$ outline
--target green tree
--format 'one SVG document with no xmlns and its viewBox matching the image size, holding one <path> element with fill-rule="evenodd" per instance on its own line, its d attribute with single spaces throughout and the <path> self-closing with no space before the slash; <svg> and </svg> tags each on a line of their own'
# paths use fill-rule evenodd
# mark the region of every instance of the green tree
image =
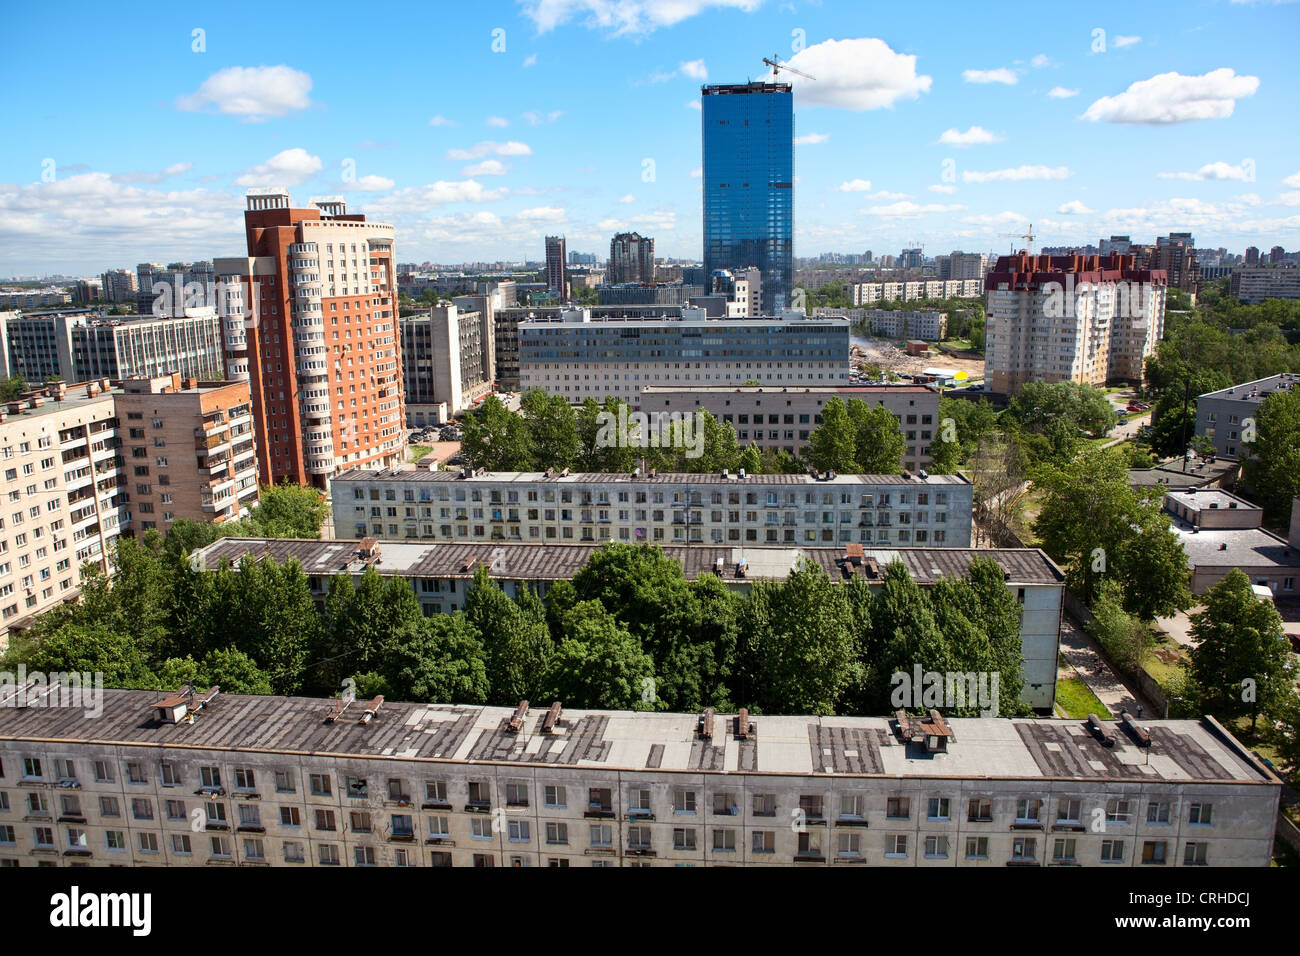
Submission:
<svg viewBox="0 0 1300 956">
<path fill-rule="evenodd" d="M 557 699 L 579 708 L 626 710 L 657 710 L 653 662 L 633 636 L 596 601 L 585 601 L 577 604 L 564 615 L 563 631 L 566 635 L 551 658 L 542 681 L 545 692 L 543 699 Z"/>
<path fill-rule="evenodd" d="M 1135 673 L 1140 670 L 1150 644 L 1150 632 L 1146 624 L 1130 615 L 1124 609 L 1122 591 L 1117 582 L 1108 581 L 1103 584 L 1099 595 L 1092 608 L 1094 619 L 1088 624 L 1088 630 L 1110 657 L 1126 672 Z"/>
<path fill-rule="evenodd" d="M 554 648 L 547 626 L 544 609 L 535 597 L 520 604 L 508 597 L 497 583 L 491 580 L 488 569 L 479 564 L 468 590 L 463 611 L 466 620 L 478 633 L 484 649 L 490 701 L 502 705 L 512 705 L 523 699 L 535 699 L 540 689 L 539 682 Z"/>
<path fill-rule="evenodd" d="M 203 687 L 220 686 L 224 693 L 260 695 L 273 694 L 271 683 L 267 676 L 249 656 L 232 647 L 227 649 L 210 651 L 199 665 L 195 678 Z"/>
<path fill-rule="evenodd" d="M 783 582 L 756 580 L 741 616 L 739 655 L 744 658 L 748 685 L 739 689 L 747 698 L 769 712 L 834 714 L 841 697 L 860 677 L 852 631 L 853 618 L 844 593 L 818 565 L 802 561 Z"/>
<path fill-rule="evenodd" d="M 1117 416 L 1104 392 L 1091 386 L 1069 381 L 1051 383 L 1028 382 L 1010 403 L 1004 414 L 1008 421 L 1031 433 L 1041 432 L 1050 422 L 1061 419 L 1094 437 L 1103 437 L 1115 424 Z"/>
<path fill-rule="evenodd" d="M 907 445 L 898 420 L 882 403 L 872 408 L 859 398 L 851 398 L 847 406 L 847 412 L 853 426 L 855 438 L 854 453 L 855 466 L 854 471 L 864 474 L 897 474 L 902 472 L 902 458 Z"/>
<path fill-rule="evenodd" d="M 1287 701 L 1294 693 L 1286 666 L 1290 651 L 1283 634 L 1281 617 L 1271 602 L 1262 601 L 1253 592 L 1249 578 L 1239 569 L 1234 568 L 1227 576 L 1207 591 L 1203 598 L 1204 608 L 1191 616 L 1190 636 L 1199 643 L 1192 651 L 1192 673 L 1201 692 L 1203 708 L 1223 721 L 1249 715 L 1254 729 L 1259 714 Z"/>
<path fill-rule="evenodd" d="M 314 488 L 290 483 L 286 480 L 280 484 L 261 487 L 259 503 L 250 511 L 250 519 L 261 537 L 319 539 L 321 526 L 328 513 L 328 503 L 323 493 Z"/>
<path fill-rule="evenodd" d="M 534 454 L 532 438 L 525 420 L 509 411 L 496 395 L 489 395 L 482 403 L 477 413 L 466 415 L 463 421 L 462 453 L 472 468 L 484 468 L 490 471 L 525 471 L 533 468 Z"/>
<path fill-rule="evenodd" d="M 742 452 L 737 462 L 737 470 L 744 470 L 747 475 L 763 473 L 763 454 L 757 445 L 750 443 Z"/>
<path fill-rule="evenodd" d="M 390 634 L 383 647 L 386 681 L 393 695 L 400 699 L 441 703 L 481 704 L 488 701 L 489 687 L 484 650 L 475 630 L 462 613 L 456 612 L 404 623 L 399 629 Z M 358 688 L 363 684 L 359 676 Z"/>
<path fill-rule="evenodd" d="M 1150 444 L 1157 455 L 1162 457 L 1181 456 L 1185 450 L 1184 444 L 1196 437 L 1196 418 L 1197 396 L 1228 387 L 1231 383 L 1219 372 L 1203 370 L 1193 374 L 1182 384 L 1174 383 L 1161 394 L 1152 411 Z"/>
<path fill-rule="evenodd" d="M 8 402 L 17 400 L 29 391 L 29 386 L 24 376 L 16 375 L 0 380 L 0 401 Z"/>
<path fill-rule="evenodd" d="M 15 637 L 0 663 L 4 670 L 11 672 L 21 663 L 30 671 L 40 671 L 48 675 L 61 673 L 102 674 L 105 687 L 136 689 L 150 689 L 159 686 L 146 655 L 129 633 L 112 631 L 100 625 L 82 625 L 66 620 L 51 627 L 36 627 L 26 634 Z"/>
<path fill-rule="evenodd" d="M 1245 443 L 1253 455 L 1244 462 L 1245 476 L 1254 496 L 1264 508 L 1266 521 L 1277 524 L 1285 524 L 1290 516 L 1293 498 L 1300 496 L 1300 390 L 1275 391 L 1265 399 L 1255 416 L 1255 439 Z"/>
<path fill-rule="evenodd" d="M 818 471 L 834 471 L 842 473 L 856 472 L 857 436 L 855 428 L 844 401 L 837 396 L 828 400 L 822 412 L 822 424 L 811 432 L 805 454 L 811 465 Z"/>
<path fill-rule="evenodd" d="M 558 470 L 573 467 L 578 455 L 579 439 L 573 409 L 561 395 L 548 395 L 543 389 L 534 389 L 524 394 L 521 403 L 522 416 L 532 441 L 533 461 L 530 467 L 539 470 L 550 468 Z"/>
</svg>

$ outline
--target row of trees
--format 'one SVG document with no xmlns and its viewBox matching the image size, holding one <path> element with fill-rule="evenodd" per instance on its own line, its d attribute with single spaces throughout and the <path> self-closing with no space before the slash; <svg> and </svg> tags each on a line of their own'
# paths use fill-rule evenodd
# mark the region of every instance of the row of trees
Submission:
<svg viewBox="0 0 1300 956">
<path fill-rule="evenodd" d="M 737 595 L 713 574 L 687 581 L 680 565 L 652 546 L 608 545 L 570 581 L 555 582 L 543 600 L 527 588 L 512 599 L 480 567 L 460 611 L 426 617 L 408 582 L 369 570 L 357 581 L 341 575 L 332 579 L 322 612 L 299 565 L 265 560 L 212 571 L 194 571 L 184 551 L 150 532 L 142 541 L 119 541 L 113 587 L 90 573 L 80 603 L 54 608 L 11 644 L 0 667 L 102 672 L 108 686 L 164 689 L 195 681 L 239 693 L 332 694 L 350 677 L 361 695 L 384 693 L 398 699 L 512 705 L 522 698 L 565 701 L 575 707 L 693 711 L 708 705 L 723 710 L 743 705 L 770 713 L 890 713 L 893 672 L 925 671 L 998 672 L 1001 715 L 1021 713 L 1020 609 L 995 561 L 975 558 L 968 579 L 944 579 L 923 591 L 899 562 L 888 567 L 877 589 L 858 577 L 836 584 L 818 565 L 802 565 L 783 582 L 756 580 L 748 596 Z M 983 704 L 972 703 L 956 714 L 975 713 Z"/>
</svg>

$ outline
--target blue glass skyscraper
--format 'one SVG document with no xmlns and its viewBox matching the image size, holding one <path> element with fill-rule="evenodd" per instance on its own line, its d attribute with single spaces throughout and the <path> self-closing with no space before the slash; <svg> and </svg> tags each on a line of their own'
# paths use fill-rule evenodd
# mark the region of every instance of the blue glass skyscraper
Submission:
<svg viewBox="0 0 1300 956">
<path fill-rule="evenodd" d="M 792 281 L 794 126 L 792 89 L 790 84 L 754 82 L 746 84 L 702 87 L 703 223 L 705 277 L 710 277 L 715 270 L 757 267 L 762 273 L 761 301 L 764 314 L 771 315 L 790 305 Z"/>
</svg>

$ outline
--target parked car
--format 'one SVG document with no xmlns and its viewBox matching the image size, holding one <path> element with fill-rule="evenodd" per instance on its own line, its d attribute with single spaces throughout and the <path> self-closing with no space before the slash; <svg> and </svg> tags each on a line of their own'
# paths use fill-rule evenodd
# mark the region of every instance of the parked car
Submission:
<svg viewBox="0 0 1300 956">
<path fill-rule="evenodd" d="M 1129 403 L 1126 407 L 1126 411 L 1131 412 L 1137 412 L 1142 410 L 1142 407 L 1136 403 Z"/>
<path fill-rule="evenodd" d="M 1121 416 L 1118 420 L 1118 425 L 1124 425 L 1128 424 L 1128 420 L 1126 416 Z"/>
</svg>

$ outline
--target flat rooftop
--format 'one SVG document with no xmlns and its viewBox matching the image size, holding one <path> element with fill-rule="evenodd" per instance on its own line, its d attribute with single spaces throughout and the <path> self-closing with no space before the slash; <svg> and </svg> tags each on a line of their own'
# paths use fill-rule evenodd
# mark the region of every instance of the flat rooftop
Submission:
<svg viewBox="0 0 1300 956">
<path fill-rule="evenodd" d="M 712 739 L 696 738 L 697 715 L 612 711 L 564 710 L 553 735 L 540 732 L 546 706 L 531 709 L 519 734 L 506 730 L 514 708 L 386 702 L 368 724 L 358 721 L 366 703 L 355 701 L 337 722 L 325 721 L 336 702 L 328 699 L 221 694 L 198 713 L 193 724 L 158 722 L 154 707 L 171 692 L 106 689 L 102 716 L 87 720 L 81 708 L 0 707 L 0 739 L 147 746 L 175 751 L 224 749 L 249 753 L 278 753 L 313 757 L 331 755 L 463 763 L 484 763 L 599 768 L 614 771 L 672 771 L 843 776 L 1053 779 L 1104 781 L 1221 782 L 1278 785 L 1273 777 L 1212 719 L 1143 721 L 1152 733 L 1151 748 L 1140 748 L 1115 724 L 1115 746 L 1105 748 L 1080 720 L 953 718 L 948 722 L 955 735 L 946 754 L 927 754 L 900 741 L 887 717 L 751 716 L 755 732 L 749 740 L 733 738 L 734 718 L 718 714 Z"/>
<path fill-rule="evenodd" d="M 1178 536 L 1188 556 L 1188 567 L 1193 570 L 1200 566 L 1235 566 L 1244 569 L 1270 567 L 1300 569 L 1300 550 L 1291 547 L 1287 540 L 1262 528 L 1230 529 L 1195 529 L 1187 522 L 1174 516 L 1171 529 Z"/>
<path fill-rule="evenodd" d="M 459 469 L 434 471 L 416 468 L 401 470 L 380 470 L 353 468 L 336 475 L 333 483 L 352 481 L 392 482 L 538 483 L 610 485 L 621 484 L 726 485 L 745 487 L 764 485 L 788 485 L 814 487 L 835 487 L 847 485 L 908 485 L 917 486 L 970 485 L 969 479 L 959 475 L 930 474 L 925 478 L 898 474 L 876 475 L 854 474 L 836 474 L 834 478 L 822 480 L 809 475 L 775 474 L 747 475 L 742 478 L 737 473 L 726 477 L 713 473 L 648 473 L 640 475 L 628 473 L 574 473 L 565 475 L 561 472 L 489 472 L 465 478 Z"/>
<path fill-rule="evenodd" d="M 674 393 L 708 395 L 714 394 L 773 395 L 793 394 L 848 395 L 895 393 L 937 395 L 936 391 L 926 386 L 909 383 L 887 383 L 877 385 L 780 386 L 680 386 L 648 385 L 641 388 L 641 395 Z"/>
<path fill-rule="evenodd" d="M 1186 490 L 1171 490 L 1166 497 L 1180 505 L 1195 510 L 1219 509 L 1261 512 L 1261 508 L 1237 496 L 1220 489 L 1190 489 Z"/>
<path fill-rule="evenodd" d="M 745 564 L 743 579 L 785 579 L 803 559 L 817 564 L 834 578 L 846 578 L 857 572 L 872 580 L 866 569 L 873 560 L 881 571 L 895 560 L 902 561 L 918 584 L 930 585 L 942 577 L 965 577 L 974 557 L 992 558 L 1003 568 L 1008 585 L 1060 584 L 1064 581 L 1060 568 L 1040 549 L 992 549 L 926 548 L 864 549 L 858 570 L 843 565 L 847 553 L 843 547 L 797 548 L 708 546 L 702 545 L 661 546 L 664 555 L 680 563 L 688 580 L 715 571 L 721 559 L 724 580 L 742 577 L 736 572 L 743 557 Z M 472 578 L 475 566 L 486 565 L 494 578 L 547 581 L 572 578 L 601 546 L 576 544 L 505 544 L 497 542 L 431 542 L 380 540 L 377 544 L 378 558 L 372 562 L 379 574 L 403 577 Z M 357 540 L 233 538 L 223 538 L 193 553 L 203 568 L 214 569 L 227 560 L 233 563 L 248 555 L 281 563 L 294 558 L 308 575 L 362 574 L 367 565 Z"/>
<path fill-rule="evenodd" d="M 1136 487 L 1163 485 L 1173 488 L 1182 487 L 1201 487 L 1235 475 L 1240 468 L 1240 462 L 1226 459 L 1212 459 L 1198 458 L 1187 462 L 1185 471 L 1182 457 L 1177 457 L 1160 462 L 1156 465 L 1146 469 L 1131 469 L 1129 473 L 1129 485 Z"/>
<path fill-rule="evenodd" d="M 1300 373 L 1288 372 L 1237 385 L 1216 391 L 1202 394 L 1197 398 L 1261 401 L 1267 395 L 1279 390 L 1288 390 L 1294 387 L 1300 387 Z"/>
</svg>

